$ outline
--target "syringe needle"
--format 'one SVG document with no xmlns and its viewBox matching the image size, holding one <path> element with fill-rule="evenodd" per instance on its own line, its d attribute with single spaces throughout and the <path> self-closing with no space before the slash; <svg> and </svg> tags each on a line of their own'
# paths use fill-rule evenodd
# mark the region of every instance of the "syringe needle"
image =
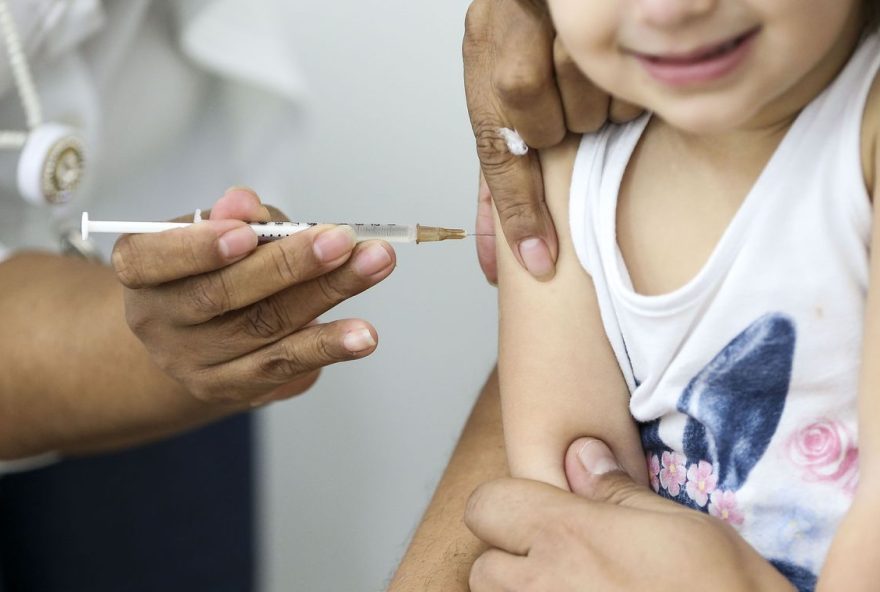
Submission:
<svg viewBox="0 0 880 592">
<path fill-rule="evenodd" d="M 459 240 L 467 237 L 466 231 L 462 229 L 451 229 L 439 227 L 433 227 L 417 225 L 417 243 L 426 242 L 430 242 L 448 240 Z"/>
</svg>

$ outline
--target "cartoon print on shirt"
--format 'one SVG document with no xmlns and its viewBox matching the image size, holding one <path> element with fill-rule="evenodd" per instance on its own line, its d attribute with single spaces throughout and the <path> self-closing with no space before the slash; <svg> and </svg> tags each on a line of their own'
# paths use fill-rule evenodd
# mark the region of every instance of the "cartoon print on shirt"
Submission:
<svg viewBox="0 0 880 592">
<path fill-rule="evenodd" d="M 746 518 L 737 503 L 736 494 L 766 451 L 778 426 L 789 389 L 796 338 L 795 324 L 790 317 L 781 313 L 768 313 L 757 319 L 731 341 L 690 381 L 678 401 L 677 409 L 687 417 L 683 438 L 683 453 L 672 451 L 659 438 L 659 419 L 640 425 L 643 446 L 646 453 L 651 485 L 660 495 L 723 520 L 735 527 L 743 524 Z M 813 590 L 817 577 L 807 569 L 783 560 L 770 560 L 801 592 Z"/>
</svg>

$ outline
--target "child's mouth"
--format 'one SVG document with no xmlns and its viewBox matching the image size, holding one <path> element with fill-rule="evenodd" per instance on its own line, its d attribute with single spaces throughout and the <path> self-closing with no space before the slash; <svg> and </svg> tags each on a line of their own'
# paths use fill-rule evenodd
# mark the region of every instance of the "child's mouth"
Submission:
<svg viewBox="0 0 880 592">
<path fill-rule="evenodd" d="M 760 29 L 755 28 L 724 42 L 702 47 L 685 53 L 657 55 L 634 52 L 635 57 L 652 77 L 663 83 L 674 86 L 682 86 L 713 81 L 723 77 L 730 73 L 742 62 Z"/>
</svg>

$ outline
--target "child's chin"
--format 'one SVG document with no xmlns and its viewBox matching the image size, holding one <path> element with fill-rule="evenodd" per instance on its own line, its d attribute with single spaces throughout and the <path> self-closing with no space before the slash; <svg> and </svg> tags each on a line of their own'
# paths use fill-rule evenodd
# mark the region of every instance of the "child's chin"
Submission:
<svg viewBox="0 0 880 592">
<path fill-rule="evenodd" d="M 658 110 L 654 112 L 672 126 L 685 132 L 696 135 L 714 134 L 727 132 L 737 128 L 745 123 L 745 118 L 742 111 L 723 110 L 715 108 L 685 108 L 672 110 Z"/>
</svg>

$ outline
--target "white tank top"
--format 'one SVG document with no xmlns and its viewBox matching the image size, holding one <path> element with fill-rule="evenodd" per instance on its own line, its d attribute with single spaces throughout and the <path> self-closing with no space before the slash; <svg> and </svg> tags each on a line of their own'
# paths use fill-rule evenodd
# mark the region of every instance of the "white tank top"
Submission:
<svg viewBox="0 0 880 592">
<path fill-rule="evenodd" d="M 630 410 L 640 424 L 652 485 L 659 494 L 729 522 L 802 591 L 813 589 L 837 525 L 849 507 L 857 478 L 857 387 L 869 269 L 868 256 L 872 210 L 861 167 L 861 122 L 866 98 L 880 63 L 880 37 L 868 36 L 833 83 L 801 112 L 758 178 L 702 269 L 685 286 L 664 295 L 648 296 L 635 293 L 616 240 L 616 204 L 625 168 L 648 122 L 648 114 L 628 125 L 607 127 L 582 139 L 574 166 L 570 203 L 571 232 L 579 259 L 594 281 L 604 326 L 631 392 Z"/>
</svg>

